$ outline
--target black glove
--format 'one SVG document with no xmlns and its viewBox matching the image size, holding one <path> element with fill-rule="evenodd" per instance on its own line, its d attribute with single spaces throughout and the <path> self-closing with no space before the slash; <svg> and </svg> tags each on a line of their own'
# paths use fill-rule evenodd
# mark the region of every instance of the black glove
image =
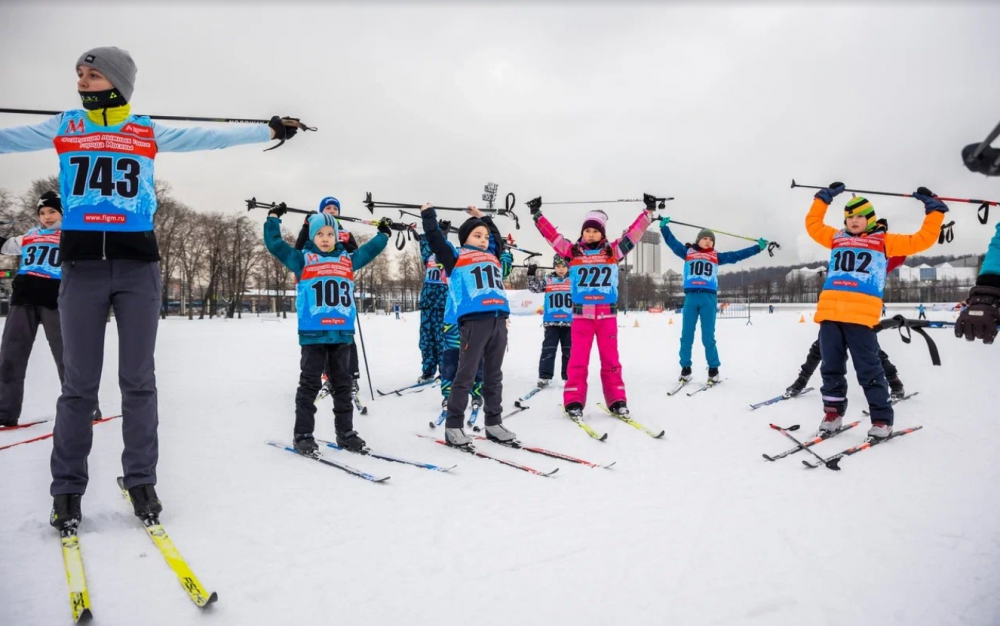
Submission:
<svg viewBox="0 0 1000 626">
<path fill-rule="evenodd" d="M 290 139 L 297 133 L 299 118 L 296 118 L 273 116 L 267 125 L 274 131 L 274 139 L 281 140 L 286 140 Z M 294 122 L 294 125 L 286 124 L 286 121 Z"/>
<path fill-rule="evenodd" d="M 830 184 L 827 189 L 823 189 L 817 192 L 814 197 L 821 199 L 827 204 L 831 204 L 833 198 L 841 193 L 845 190 L 845 185 L 841 182 L 835 182 Z"/>
<path fill-rule="evenodd" d="M 451 228 L 451 220 L 439 220 L 439 226 L 440 230 L 444 232 L 446 236 L 450 232 Z"/>
<path fill-rule="evenodd" d="M 948 208 L 944 203 L 937 199 L 933 193 L 928 188 L 921 186 L 910 196 L 923 202 L 925 206 L 925 212 L 928 214 L 933 211 L 944 213 L 948 212 Z"/>
<path fill-rule="evenodd" d="M 283 201 L 269 211 L 269 216 L 273 216 L 280 219 L 287 211 L 286 205 Z M 306 221 L 308 224 L 308 217 Z"/>
<path fill-rule="evenodd" d="M 386 234 L 387 236 L 391 235 L 393 222 L 390 218 L 385 217 L 380 220 L 377 225 L 377 229 L 379 233 Z"/>
<path fill-rule="evenodd" d="M 979 144 L 975 143 L 967 146 L 963 149 L 962 154 L 963 162 L 969 170 L 975 173 L 981 173 L 987 176 L 1000 176 L 1000 148 L 989 147 L 985 148 L 975 160 L 970 161 L 972 153 L 978 148 Z"/>
<path fill-rule="evenodd" d="M 982 338 L 985 344 L 992 344 L 997 335 L 1000 316 L 1000 288 L 984 286 L 976 286 L 971 289 L 967 300 L 968 306 L 960 315 L 955 325 L 955 335 L 960 338 L 964 336 L 969 341 Z"/>
<path fill-rule="evenodd" d="M 541 213 L 542 200 L 540 196 L 527 202 L 532 217 L 536 219 Z"/>
<path fill-rule="evenodd" d="M 533 277 L 536 275 L 537 269 L 538 269 L 536 264 L 530 263 L 527 266 L 527 274 L 529 277 Z"/>
<path fill-rule="evenodd" d="M 643 201 L 645 205 L 645 210 L 651 211 L 656 210 L 657 204 L 657 200 L 655 196 L 645 193 L 643 195 Z"/>
</svg>

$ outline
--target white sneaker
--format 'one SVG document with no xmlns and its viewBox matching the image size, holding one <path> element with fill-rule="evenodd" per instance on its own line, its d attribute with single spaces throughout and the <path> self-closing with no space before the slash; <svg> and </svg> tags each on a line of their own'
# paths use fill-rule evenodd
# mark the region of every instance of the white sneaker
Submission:
<svg viewBox="0 0 1000 626">
<path fill-rule="evenodd" d="M 873 422 L 871 427 L 867 433 L 868 437 L 875 439 L 883 440 L 889 437 L 892 432 L 892 426 L 884 422 Z"/>
</svg>

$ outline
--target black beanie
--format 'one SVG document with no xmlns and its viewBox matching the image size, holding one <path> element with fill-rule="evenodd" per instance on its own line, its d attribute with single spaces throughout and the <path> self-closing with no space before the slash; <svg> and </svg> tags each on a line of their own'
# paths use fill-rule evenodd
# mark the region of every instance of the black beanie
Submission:
<svg viewBox="0 0 1000 626">
<path fill-rule="evenodd" d="M 462 224 L 459 228 L 458 236 L 460 245 L 464 245 L 467 239 L 474 229 L 481 226 L 485 228 L 489 231 L 488 225 L 482 220 L 476 217 L 471 217 Z"/>
<path fill-rule="evenodd" d="M 40 212 L 41 207 L 49 207 L 55 209 L 61 214 L 63 213 L 60 196 L 56 191 L 45 191 L 40 197 L 37 204 L 36 212 Z"/>
</svg>

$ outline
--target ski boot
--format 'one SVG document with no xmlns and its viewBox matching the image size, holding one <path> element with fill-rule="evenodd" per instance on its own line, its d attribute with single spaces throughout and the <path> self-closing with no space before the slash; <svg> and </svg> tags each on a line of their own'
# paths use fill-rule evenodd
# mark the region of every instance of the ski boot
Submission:
<svg viewBox="0 0 1000 626">
<path fill-rule="evenodd" d="M 577 420 L 582 419 L 583 415 L 583 405 L 579 403 L 570 403 L 564 407 L 565 412 L 572 418 Z"/>
<path fill-rule="evenodd" d="M 486 425 L 486 435 L 487 439 L 494 441 L 503 445 L 518 447 L 519 444 L 514 433 L 501 424 L 495 425 Z"/>
<path fill-rule="evenodd" d="M 677 382 L 682 382 L 686 383 L 692 380 L 692 367 L 683 367 L 679 378 Z"/>
<path fill-rule="evenodd" d="M 719 383 L 721 380 L 719 373 L 719 369 L 716 367 L 711 367 L 708 371 L 708 383 L 713 384 Z"/>
<path fill-rule="evenodd" d="M 537 382 L 538 383 L 536 385 L 538 389 L 542 389 L 546 388 L 551 382 L 551 379 L 540 378 Z"/>
<path fill-rule="evenodd" d="M 903 384 L 897 375 L 887 380 L 890 388 L 890 402 L 894 403 L 900 401 L 905 395 L 905 390 Z"/>
<path fill-rule="evenodd" d="M 364 439 L 363 441 L 355 430 L 351 430 L 346 432 L 337 432 L 336 437 L 337 444 L 344 449 L 351 452 L 366 454 L 368 451 Z"/>
<path fill-rule="evenodd" d="M 293 444 L 296 451 L 305 456 L 316 456 L 318 453 L 318 446 L 311 433 L 294 434 Z"/>
<path fill-rule="evenodd" d="M 469 450 L 472 450 L 472 441 L 464 432 L 463 428 L 446 428 L 445 435 L 445 441 L 448 446 Z"/>
<path fill-rule="evenodd" d="M 148 525 L 158 523 L 158 516 L 162 511 L 162 505 L 157 496 L 153 484 L 144 484 L 131 487 L 128 491 L 129 497 L 133 505 L 135 515 L 141 519 Z"/>
<path fill-rule="evenodd" d="M 80 523 L 82 518 L 81 509 L 82 494 L 66 494 L 54 496 L 53 506 L 50 516 L 50 525 L 59 530 L 61 534 L 71 534 L 75 532 Z"/>
<path fill-rule="evenodd" d="M 626 420 L 630 418 L 630 413 L 625 401 L 620 400 L 613 403 L 609 408 L 611 413 L 620 418 Z"/>
<path fill-rule="evenodd" d="M 435 379 L 435 375 L 432 371 L 430 374 L 424 373 L 418 378 L 416 384 L 420 385 L 429 383 Z"/>
<path fill-rule="evenodd" d="M 867 434 L 869 440 L 883 440 L 889 437 L 892 432 L 892 426 L 885 422 L 873 421 L 872 425 Z"/>
<path fill-rule="evenodd" d="M 824 410 L 825 414 L 819 428 L 820 434 L 835 432 L 841 428 L 842 424 L 842 416 L 838 408 L 833 406 L 824 406 Z"/>
<path fill-rule="evenodd" d="M 799 395 L 803 391 L 809 381 L 800 373 L 796 380 L 786 389 L 785 397 L 791 398 Z"/>
</svg>

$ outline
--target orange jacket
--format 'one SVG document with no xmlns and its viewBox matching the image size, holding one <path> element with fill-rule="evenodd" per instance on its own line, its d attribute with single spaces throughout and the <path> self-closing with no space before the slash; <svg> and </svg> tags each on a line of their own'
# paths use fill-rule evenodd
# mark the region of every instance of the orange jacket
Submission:
<svg viewBox="0 0 1000 626">
<path fill-rule="evenodd" d="M 826 320 L 857 324 L 872 327 L 879 323 L 882 309 L 882 301 L 880 297 L 856 292 L 824 289 L 820 295 L 814 321 L 821 322 Z M 937 240 L 944 217 L 943 213 L 934 211 L 926 215 L 920 231 L 912 235 L 884 234 L 884 251 L 886 256 L 910 256 L 921 252 L 931 247 Z M 819 244 L 829 249 L 833 247 L 835 237 L 841 230 L 824 224 L 824 218 L 829 205 L 817 198 L 813 203 L 805 219 L 806 231 Z M 860 238 L 867 238 L 873 235 L 861 235 Z"/>
</svg>

